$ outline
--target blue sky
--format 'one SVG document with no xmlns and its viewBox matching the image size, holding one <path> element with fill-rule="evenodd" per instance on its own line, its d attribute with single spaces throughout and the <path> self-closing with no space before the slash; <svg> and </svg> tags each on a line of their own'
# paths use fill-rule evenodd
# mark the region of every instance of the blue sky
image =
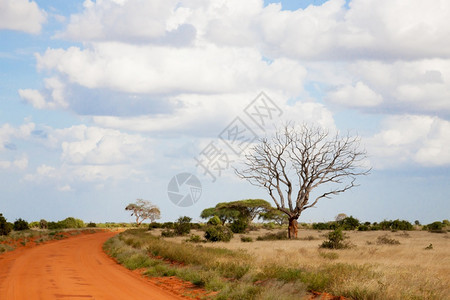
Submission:
<svg viewBox="0 0 450 300">
<path fill-rule="evenodd" d="M 236 161 L 243 158 L 227 149 L 219 137 L 220 133 L 237 117 L 246 122 L 245 108 L 263 91 L 284 112 L 272 122 L 307 122 L 335 131 L 358 133 L 368 153 L 371 174 L 359 180 L 360 186 L 344 194 L 319 202 L 316 208 L 306 210 L 299 219 L 305 222 L 332 220 L 340 212 L 370 221 L 399 218 L 426 223 L 449 218 L 450 142 L 450 5 L 448 1 L 399 0 L 259 1 L 178 1 L 160 0 L 46 1 L 0 0 L 0 186 L 3 192 L 0 202 L 0 210 L 10 221 L 20 217 L 30 221 L 41 219 L 58 220 L 71 216 L 94 222 L 133 221 L 123 208 L 138 197 L 149 200 L 161 207 L 163 222 L 187 215 L 198 221 L 201 210 L 220 202 L 251 198 L 269 198 L 265 191 L 236 178 L 231 168 L 225 168 L 214 181 L 196 165 L 196 160 L 211 142 Z M 167 196 L 167 186 L 172 177 L 183 172 L 191 172 L 202 182 L 202 196 L 193 206 L 182 208 L 174 205 Z M 261 128 L 252 128 L 258 136 L 271 133 L 271 126 Z"/>
</svg>

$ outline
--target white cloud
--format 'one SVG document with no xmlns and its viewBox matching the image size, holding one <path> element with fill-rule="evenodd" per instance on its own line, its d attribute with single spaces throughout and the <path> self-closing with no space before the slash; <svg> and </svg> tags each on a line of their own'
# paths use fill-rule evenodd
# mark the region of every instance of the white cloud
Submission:
<svg viewBox="0 0 450 300">
<path fill-rule="evenodd" d="M 93 2 L 88 0 L 84 2 L 84 11 L 80 14 L 72 15 L 66 31 L 57 35 L 59 37 L 69 38 L 77 40 L 116 40 L 128 41 L 151 40 L 162 37 L 171 31 L 177 29 L 177 27 L 169 29 L 168 22 L 171 15 L 176 13 L 176 8 L 178 1 L 173 0 L 153 1 L 144 1 L 140 0 L 132 1 L 99 1 Z"/>
<path fill-rule="evenodd" d="M 59 78 L 55 77 L 49 78 L 44 78 L 45 90 L 42 92 L 32 89 L 19 89 L 18 92 L 20 97 L 29 103 L 34 107 L 38 109 L 52 109 L 65 108 L 69 106 L 65 98 L 65 85 Z"/>
<path fill-rule="evenodd" d="M 29 137 L 34 129 L 35 129 L 35 124 L 31 122 L 28 122 L 18 127 L 14 127 L 7 123 L 3 124 L 0 128 L 0 151 L 8 147 L 9 144 L 13 142 L 14 139 L 25 139 Z"/>
<path fill-rule="evenodd" d="M 335 90 L 328 93 L 326 97 L 327 101 L 333 102 L 344 106 L 355 107 L 371 107 L 380 105 L 383 101 L 382 97 L 374 92 L 372 89 L 360 81 L 353 85 L 348 85 L 339 87 Z"/>
<path fill-rule="evenodd" d="M 4 29 L 22 31 L 29 33 L 36 34 L 40 32 L 42 25 L 46 20 L 46 14 L 43 10 L 39 9 L 38 5 L 33 1 L 29 2 L 28 0 L 2 0 L 0 3 L 0 30 Z"/>
<path fill-rule="evenodd" d="M 28 159 L 26 155 L 22 155 L 22 156 L 15 159 L 11 161 L 7 160 L 0 160 L 0 169 L 8 169 L 21 170 L 25 170 L 28 166 Z"/>
<path fill-rule="evenodd" d="M 436 117 L 405 115 L 388 117 L 383 124 L 383 129 L 372 137 L 366 140 L 369 155 L 373 165 L 377 168 L 385 168 L 410 166 L 418 164 L 426 167 L 433 166 L 446 166 L 450 165 L 450 153 L 448 150 L 450 146 L 450 122 Z"/>
<path fill-rule="evenodd" d="M 48 49 L 43 56 L 37 54 L 38 68 L 52 70 L 64 75 L 72 82 L 88 88 L 104 88 L 133 93 L 167 94 L 174 93 L 213 93 L 233 91 L 237 92 L 260 87 L 265 87 L 297 92 L 302 89 L 302 80 L 306 74 L 305 69 L 297 62 L 287 59 L 278 59 L 268 66 L 256 49 L 246 48 L 221 48 L 211 45 L 187 48 L 178 48 L 159 46 L 140 46 L 114 42 L 92 44 L 92 48 L 83 49 L 72 47 L 66 50 L 58 49 Z"/>
<path fill-rule="evenodd" d="M 42 109 L 46 107 L 46 101 L 44 97 L 39 91 L 31 89 L 19 89 L 19 93 L 20 97 L 30 103 L 34 107 L 40 109 Z"/>
<path fill-rule="evenodd" d="M 96 182 L 104 180 L 122 180 L 140 176 L 148 165 L 153 161 L 152 141 L 140 135 L 123 133 L 117 130 L 79 125 L 61 129 L 46 128 L 47 134 L 46 141 L 53 151 L 59 151 L 60 156 L 57 162 L 41 164 L 34 173 L 30 173 L 25 176 L 26 180 L 40 183 L 47 182 L 56 182 L 55 186 L 65 187 L 75 182 Z"/>
</svg>

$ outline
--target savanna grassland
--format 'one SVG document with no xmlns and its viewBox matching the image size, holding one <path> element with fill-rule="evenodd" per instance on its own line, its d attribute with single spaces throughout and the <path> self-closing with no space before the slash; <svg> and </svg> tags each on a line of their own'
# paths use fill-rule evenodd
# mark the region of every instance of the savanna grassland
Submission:
<svg viewBox="0 0 450 300">
<path fill-rule="evenodd" d="M 191 236 L 162 238 L 160 228 L 151 231 L 139 230 L 128 230 L 105 243 L 105 250 L 128 268 L 133 269 L 145 268 L 145 274 L 149 276 L 176 276 L 214 293 L 208 297 L 219 299 L 302 299 L 310 297 L 310 291 L 324 292 L 353 299 L 450 299 L 450 234 L 421 231 L 345 231 L 350 248 L 337 250 L 322 249 L 318 247 L 326 238 L 327 231 L 309 230 L 299 230 L 298 240 L 256 240 L 262 236 L 280 231 L 261 229 L 244 234 L 235 234 L 231 241 L 211 243 L 199 242 L 195 235 L 202 237 L 203 231 L 191 231 Z M 197 241 L 192 243 L 186 240 Z"/>
</svg>

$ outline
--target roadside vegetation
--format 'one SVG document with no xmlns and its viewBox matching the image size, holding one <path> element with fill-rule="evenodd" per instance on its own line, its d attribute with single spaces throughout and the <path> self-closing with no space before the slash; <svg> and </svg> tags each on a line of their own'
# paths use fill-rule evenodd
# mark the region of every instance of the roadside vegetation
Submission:
<svg viewBox="0 0 450 300">
<path fill-rule="evenodd" d="M 412 231 L 406 235 L 402 232 L 379 233 L 375 231 L 347 231 L 346 238 L 340 230 L 327 232 L 302 229 L 299 234 L 305 238 L 294 240 L 273 238 L 258 241 L 257 237 L 271 234 L 288 236 L 283 229 L 265 229 L 261 227 L 257 230 L 248 231 L 244 234 L 237 234 L 228 242 L 207 242 L 203 236 L 208 225 L 192 230 L 189 239 L 184 236 L 162 237 L 160 233 L 164 230 L 153 225 L 152 230 L 132 229 L 121 233 L 105 243 L 104 250 L 127 268 L 134 270 L 141 268 L 146 276 L 155 277 L 175 276 L 192 283 L 210 292 L 208 298 L 221 299 L 300 299 L 310 292 L 324 292 L 353 299 L 446 299 L 450 294 L 448 269 L 439 262 L 448 259 L 446 234 L 438 235 L 423 231 Z M 352 247 L 320 247 L 326 242 L 349 243 Z M 425 250 L 430 243 L 434 244 L 432 250 Z M 391 240 L 400 240 L 399 245 Z"/>
</svg>

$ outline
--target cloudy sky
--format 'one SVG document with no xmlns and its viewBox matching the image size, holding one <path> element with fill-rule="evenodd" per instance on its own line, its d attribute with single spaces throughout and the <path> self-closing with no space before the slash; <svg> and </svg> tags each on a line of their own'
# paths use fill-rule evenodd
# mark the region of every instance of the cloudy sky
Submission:
<svg viewBox="0 0 450 300">
<path fill-rule="evenodd" d="M 271 126 L 260 126 L 246 114 L 262 91 L 270 100 L 262 100 L 276 108 L 272 122 L 306 122 L 361 136 L 372 170 L 371 174 L 359 180 L 359 187 L 331 199 L 322 200 L 317 206 L 304 212 L 300 219 L 304 222 L 332 220 L 339 212 L 370 221 L 398 218 L 426 222 L 450 218 L 450 0 L 398 0 L 294 0 L 290 1 L 236 0 L 101 0 L 94 1 L 24 0 L 0 0 L 0 184 L 1 188 L 0 211 L 11 221 L 20 217 L 30 221 L 42 219 L 58 220 L 71 216 L 97 222 L 134 220 L 123 210 L 126 205 L 138 198 L 150 200 L 161 208 L 164 222 L 187 214 L 197 220 L 201 210 L 219 202 L 250 198 L 269 198 L 264 191 L 236 178 L 230 166 L 241 158 L 221 137 L 238 122 L 259 138 L 271 131 Z M 172 176 L 186 172 L 196 175 L 202 185 L 201 197 L 192 206 L 180 207 L 169 200 L 167 189 Z M 221 171 L 213 168 L 208 173 L 199 163 L 213 147 L 229 159 Z"/>
</svg>

